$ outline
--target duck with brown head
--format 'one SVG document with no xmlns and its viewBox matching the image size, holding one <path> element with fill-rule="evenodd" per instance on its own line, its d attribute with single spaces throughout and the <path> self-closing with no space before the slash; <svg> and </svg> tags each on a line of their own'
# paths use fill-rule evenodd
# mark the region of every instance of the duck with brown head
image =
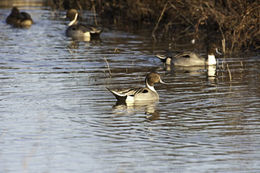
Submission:
<svg viewBox="0 0 260 173">
<path fill-rule="evenodd" d="M 127 103 L 133 103 L 137 101 L 155 101 L 159 99 L 159 96 L 157 92 L 154 87 L 155 82 L 156 83 L 160 83 L 165 84 L 161 79 L 160 75 L 159 74 L 155 72 L 150 72 L 152 73 L 147 74 L 145 80 L 145 87 L 137 88 L 118 89 L 111 89 L 107 88 L 116 98 L 119 101 L 123 101 Z"/>
<path fill-rule="evenodd" d="M 66 30 L 66 36 L 70 37 L 74 39 L 80 40 L 89 41 L 93 38 L 98 38 L 102 31 L 100 28 L 95 27 L 91 25 L 88 25 L 78 24 L 78 14 L 77 10 L 73 9 L 70 9 L 67 13 L 67 18 L 71 20 L 71 22 L 67 25 L 69 26 Z"/>
</svg>

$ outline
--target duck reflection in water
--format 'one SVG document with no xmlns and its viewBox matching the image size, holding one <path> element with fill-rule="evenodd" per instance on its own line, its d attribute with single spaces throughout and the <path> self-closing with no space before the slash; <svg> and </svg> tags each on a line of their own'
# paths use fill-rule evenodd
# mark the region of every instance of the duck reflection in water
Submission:
<svg viewBox="0 0 260 173">
<path fill-rule="evenodd" d="M 93 40 L 93 39 L 89 42 L 77 40 L 76 40 L 73 39 L 69 41 L 67 46 L 67 50 L 72 54 L 72 53 L 76 53 L 78 49 L 79 51 L 86 48 L 86 51 L 90 51 L 88 50 L 90 46 L 93 46 L 100 45 L 100 41 L 96 40 L 97 39 Z"/>
<path fill-rule="evenodd" d="M 133 103 L 127 103 L 123 101 L 117 101 L 113 108 L 115 114 L 122 114 L 126 113 L 131 114 L 135 114 L 139 112 L 143 113 L 145 114 L 147 119 L 153 121 L 151 120 L 155 120 L 159 119 L 160 115 L 159 111 L 156 109 L 158 102 L 159 101 L 140 101 L 142 102 L 137 101 Z"/>
<path fill-rule="evenodd" d="M 190 75 L 191 76 L 205 75 L 208 79 L 215 79 L 217 71 L 217 67 L 215 66 L 209 66 L 204 68 L 202 67 L 197 66 L 189 67 L 181 67 L 177 66 L 179 67 L 168 67 L 168 72 L 181 73 L 186 73 Z"/>
</svg>

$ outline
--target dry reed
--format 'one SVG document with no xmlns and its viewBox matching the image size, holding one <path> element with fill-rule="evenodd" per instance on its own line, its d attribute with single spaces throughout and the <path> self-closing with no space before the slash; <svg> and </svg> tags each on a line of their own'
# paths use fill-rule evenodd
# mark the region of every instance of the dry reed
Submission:
<svg viewBox="0 0 260 173">
<path fill-rule="evenodd" d="M 54 8 L 64 8 L 91 9 L 102 17 L 102 23 L 109 21 L 115 24 L 134 24 L 135 27 L 138 24 L 148 26 L 151 28 L 151 35 L 154 39 L 154 40 L 170 38 L 172 40 L 182 39 L 187 36 L 192 37 L 189 39 L 203 40 L 206 45 L 207 45 L 209 41 L 215 40 L 219 42 L 223 49 L 224 53 L 229 54 L 237 52 L 241 52 L 247 50 L 259 50 L 260 46 L 260 4 L 258 0 L 129 0 L 125 1 L 115 0 L 109 1 L 95 0 L 49 0 Z"/>
</svg>

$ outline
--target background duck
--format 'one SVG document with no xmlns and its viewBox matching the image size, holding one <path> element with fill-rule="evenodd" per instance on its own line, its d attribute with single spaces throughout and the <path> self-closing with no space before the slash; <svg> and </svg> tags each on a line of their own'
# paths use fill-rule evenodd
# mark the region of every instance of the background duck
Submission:
<svg viewBox="0 0 260 173">
<path fill-rule="evenodd" d="M 174 55 L 171 53 L 166 54 L 168 55 L 156 55 L 156 57 L 157 57 L 163 61 L 166 65 L 170 65 L 173 64 L 176 66 L 202 66 L 207 65 L 205 66 L 216 65 L 217 63 L 217 61 L 215 55 L 216 53 L 220 54 L 215 44 L 211 44 L 213 45 L 210 45 L 207 51 L 207 56 L 203 57 L 193 52 L 188 51 Z"/>
<path fill-rule="evenodd" d="M 100 28 L 97 28 L 91 25 L 88 25 L 78 24 L 78 14 L 77 10 L 73 9 L 71 9 L 67 11 L 67 18 L 71 20 L 71 22 L 67 25 L 69 26 L 66 30 L 66 36 L 71 37 L 75 39 L 82 39 L 86 41 L 88 41 L 92 38 L 98 38 L 100 35 L 102 31 Z"/>
<path fill-rule="evenodd" d="M 11 25 L 15 27 L 25 28 L 29 28 L 33 23 L 33 21 L 30 15 L 31 14 L 29 14 L 25 12 L 20 12 L 18 8 L 17 7 L 13 7 L 11 12 L 7 18 L 6 19 L 6 23 Z"/>
<path fill-rule="evenodd" d="M 147 86 L 140 88 L 136 88 L 118 89 L 111 89 L 107 88 L 116 98 L 119 101 L 123 101 L 127 103 L 132 103 L 138 101 L 154 101 L 159 99 L 159 96 L 157 92 L 154 87 L 154 84 L 157 83 L 161 83 L 165 84 L 161 79 L 159 74 L 155 72 L 150 72 L 152 73 L 147 74 L 145 80 L 145 85 Z"/>
<path fill-rule="evenodd" d="M 77 21 L 75 23 L 76 25 L 78 22 L 78 21 L 82 21 L 82 17 L 78 12 L 76 9 L 69 9 L 68 11 L 67 9 L 66 16 L 65 15 L 66 19 L 70 20 L 68 21 L 73 21 L 75 17 L 76 13 L 78 13 Z"/>
</svg>

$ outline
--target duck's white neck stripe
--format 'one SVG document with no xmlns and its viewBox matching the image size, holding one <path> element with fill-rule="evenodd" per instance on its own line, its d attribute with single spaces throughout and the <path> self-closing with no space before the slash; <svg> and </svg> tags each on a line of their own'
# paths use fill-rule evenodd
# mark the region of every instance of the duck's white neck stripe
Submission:
<svg viewBox="0 0 260 173">
<path fill-rule="evenodd" d="M 78 13 L 76 13 L 74 19 L 67 25 L 70 26 L 76 23 L 78 15 Z"/>
<path fill-rule="evenodd" d="M 146 84 L 147 88 L 148 88 L 153 91 L 156 92 L 155 88 L 153 87 L 155 86 L 150 86 L 148 82 L 147 81 L 146 79 Z"/>
<path fill-rule="evenodd" d="M 215 55 L 208 55 L 208 65 L 216 65 L 216 60 Z"/>
</svg>

